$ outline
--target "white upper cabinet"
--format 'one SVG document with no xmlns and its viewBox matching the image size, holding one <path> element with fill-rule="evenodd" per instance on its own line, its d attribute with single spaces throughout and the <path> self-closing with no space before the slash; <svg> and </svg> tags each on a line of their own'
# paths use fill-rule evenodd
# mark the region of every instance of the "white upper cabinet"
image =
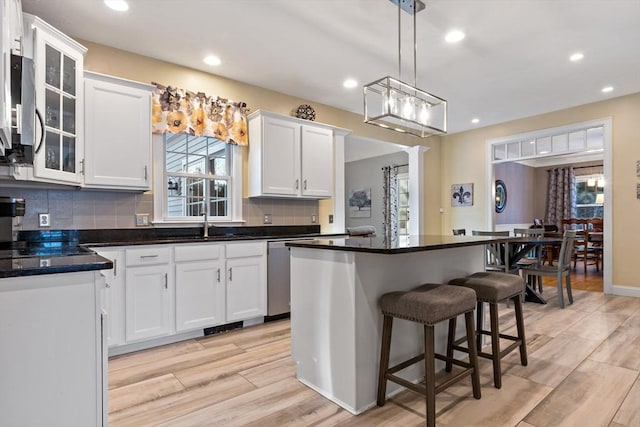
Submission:
<svg viewBox="0 0 640 427">
<path fill-rule="evenodd" d="M 44 124 L 44 134 L 40 143 L 40 135 L 37 135 L 34 160 L 34 175 L 38 178 L 54 182 L 76 184 L 82 184 L 83 136 L 83 65 L 86 48 L 65 35 L 37 17 L 24 13 L 24 56 L 32 57 L 35 65 L 36 99 L 36 106 L 42 117 Z"/>
<path fill-rule="evenodd" d="M 332 127 L 299 119 L 261 111 L 257 111 L 249 116 L 249 197 L 258 197 L 311 198 L 316 199 L 333 197 L 333 178 L 334 136 Z"/>
<path fill-rule="evenodd" d="M 151 97 L 153 86 L 86 71 L 84 75 L 85 103 L 85 167 L 84 186 L 95 188 L 129 189 L 149 190 L 151 186 Z"/>
</svg>

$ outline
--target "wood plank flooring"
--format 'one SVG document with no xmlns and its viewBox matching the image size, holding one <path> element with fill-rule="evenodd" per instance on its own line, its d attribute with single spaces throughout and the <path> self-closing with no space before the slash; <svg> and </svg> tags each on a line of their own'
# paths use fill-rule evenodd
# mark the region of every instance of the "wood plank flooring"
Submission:
<svg viewBox="0 0 640 427">
<path fill-rule="evenodd" d="M 422 397 L 409 391 L 401 392 L 386 403 L 357 416 L 353 416 L 295 380 L 295 366 L 290 356 L 290 321 L 283 320 L 112 358 L 109 363 L 109 420 L 111 426 L 362 426 L 422 426 L 425 422 L 425 405 Z M 439 426 L 515 426 L 520 427 L 575 426 L 640 427 L 640 299 L 605 295 L 601 293 L 578 290 L 574 292 L 575 303 L 562 310 L 558 306 L 554 287 L 545 286 L 543 295 L 550 301 L 547 305 L 528 303 L 524 305 L 529 358 L 529 366 L 521 367 L 517 351 L 503 359 L 503 387 L 499 391 L 492 386 L 492 368 L 489 360 L 481 359 L 482 400 L 473 400 L 468 381 L 454 386 L 437 396 L 437 422 Z M 501 304 L 500 313 L 501 331 L 515 334 L 513 309 Z"/>
</svg>

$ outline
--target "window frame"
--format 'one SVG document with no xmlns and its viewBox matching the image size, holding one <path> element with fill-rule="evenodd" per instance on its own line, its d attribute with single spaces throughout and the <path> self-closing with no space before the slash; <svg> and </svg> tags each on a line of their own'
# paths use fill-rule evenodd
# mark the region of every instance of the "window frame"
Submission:
<svg viewBox="0 0 640 427">
<path fill-rule="evenodd" d="M 202 216 L 184 217 L 168 217 L 168 191 L 165 177 L 169 175 L 184 176 L 180 173 L 166 171 L 166 134 L 153 134 L 153 183 L 152 188 L 154 217 L 152 223 L 159 226 L 165 225 L 170 226 L 191 226 L 195 224 L 202 224 L 203 220 Z M 208 216 L 208 223 L 218 225 L 244 223 L 242 215 L 243 167 L 243 150 L 240 145 L 228 144 L 231 159 L 227 162 L 229 175 L 225 176 L 203 175 L 205 179 L 212 182 L 216 179 L 228 179 L 227 183 L 228 193 L 227 197 L 228 203 L 227 217 Z M 191 177 L 196 175 L 187 174 Z"/>
</svg>

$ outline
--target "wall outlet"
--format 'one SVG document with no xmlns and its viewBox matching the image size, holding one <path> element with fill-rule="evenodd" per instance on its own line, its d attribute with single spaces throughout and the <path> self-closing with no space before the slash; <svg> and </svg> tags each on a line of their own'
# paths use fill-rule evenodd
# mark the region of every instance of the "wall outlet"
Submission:
<svg viewBox="0 0 640 427">
<path fill-rule="evenodd" d="M 264 214 L 263 224 L 272 224 L 272 214 Z"/>
<path fill-rule="evenodd" d="M 140 227 L 143 226 L 149 226 L 150 224 L 149 218 L 149 214 L 135 214 L 135 224 Z"/>
<path fill-rule="evenodd" d="M 317 222 L 317 218 L 316 214 L 312 214 L 311 216 L 311 220 L 312 224 L 315 224 Z"/>
<path fill-rule="evenodd" d="M 329 218 L 328 220 L 330 224 L 332 224 L 334 220 L 334 216 L 333 214 L 329 214 Z"/>
<path fill-rule="evenodd" d="M 39 222 L 38 220 L 39 227 L 49 227 L 50 225 L 50 215 L 47 213 L 40 213 L 39 216 Z"/>
</svg>

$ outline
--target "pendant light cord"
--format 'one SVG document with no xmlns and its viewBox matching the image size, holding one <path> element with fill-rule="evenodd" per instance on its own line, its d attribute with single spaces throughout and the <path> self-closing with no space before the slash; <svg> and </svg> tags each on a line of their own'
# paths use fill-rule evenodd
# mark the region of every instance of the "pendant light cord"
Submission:
<svg viewBox="0 0 640 427">
<path fill-rule="evenodd" d="M 413 86 L 417 88 L 417 40 L 416 17 L 417 13 L 415 0 L 411 0 L 413 1 L 413 51 L 414 55 L 413 68 Z M 398 67 L 398 79 L 402 81 L 402 75 L 401 71 L 402 67 L 401 40 L 401 4 L 402 0 L 398 0 Z"/>
</svg>

